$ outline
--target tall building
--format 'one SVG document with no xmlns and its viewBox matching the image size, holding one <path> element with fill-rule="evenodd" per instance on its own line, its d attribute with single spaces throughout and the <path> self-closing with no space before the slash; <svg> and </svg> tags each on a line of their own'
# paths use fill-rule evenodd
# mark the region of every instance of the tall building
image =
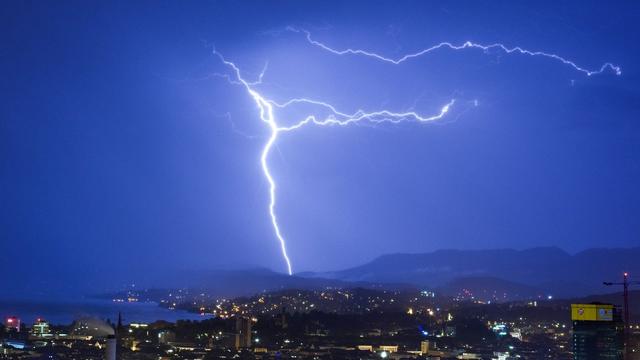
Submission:
<svg viewBox="0 0 640 360">
<path fill-rule="evenodd" d="M 573 342 L 572 347 L 575 360 L 609 359 L 622 360 L 624 353 L 624 326 L 619 313 L 612 304 L 592 303 L 590 304 L 571 304 L 571 314 L 573 326 Z"/>
<path fill-rule="evenodd" d="M 44 337 L 51 336 L 51 332 L 49 324 L 47 321 L 41 318 L 38 318 L 31 328 L 31 336 L 38 338 L 42 338 Z"/>
<path fill-rule="evenodd" d="M 12 316 L 5 319 L 5 328 L 7 332 L 20 332 L 21 326 L 21 322 L 19 318 L 14 316 Z"/>
<path fill-rule="evenodd" d="M 246 348 L 251 347 L 251 318 L 238 316 L 236 320 L 235 348 L 237 349 L 242 348 Z"/>
</svg>

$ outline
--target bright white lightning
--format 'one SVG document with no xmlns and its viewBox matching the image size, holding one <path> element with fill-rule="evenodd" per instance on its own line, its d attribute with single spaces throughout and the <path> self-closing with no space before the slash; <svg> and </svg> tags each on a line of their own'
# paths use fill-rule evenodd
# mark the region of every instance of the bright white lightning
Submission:
<svg viewBox="0 0 640 360">
<path fill-rule="evenodd" d="M 411 120 L 418 122 L 428 122 L 438 120 L 445 116 L 449 111 L 456 99 L 451 100 L 443 106 L 437 114 L 428 116 L 420 114 L 414 111 L 396 112 L 385 109 L 376 111 L 370 111 L 358 110 L 353 113 L 346 113 L 338 110 L 331 104 L 321 101 L 304 98 L 296 98 L 281 102 L 273 101 L 260 94 L 256 88 L 262 81 L 266 68 L 260 73 L 258 81 L 250 82 L 244 79 L 238 66 L 234 63 L 225 59 L 221 54 L 214 50 L 215 53 L 225 65 L 231 69 L 235 75 L 235 80 L 228 75 L 215 74 L 227 79 L 230 83 L 242 86 L 252 98 L 259 109 L 260 119 L 270 127 L 270 135 L 262 151 L 260 159 L 262 170 L 269 185 L 270 200 L 269 205 L 269 211 L 272 224 L 275 234 L 280 244 L 282 256 L 285 260 L 289 276 L 293 274 L 291 262 L 287 254 L 286 243 L 279 226 L 275 210 L 276 202 L 276 185 L 268 165 L 268 156 L 280 133 L 294 131 L 310 124 L 322 126 L 345 126 L 364 121 L 372 123 L 398 123 Z M 410 59 L 422 56 L 439 49 L 446 48 L 453 50 L 459 50 L 475 48 L 485 51 L 492 49 L 499 49 L 508 54 L 519 54 L 546 57 L 570 66 L 576 71 L 581 72 L 589 76 L 602 73 L 608 69 L 613 70 L 617 76 L 622 74 L 621 68 L 610 63 L 606 63 L 598 70 L 588 70 L 558 55 L 537 51 L 532 51 L 517 47 L 509 48 L 502 44 L 482 45 L 468 41 L 460 45 L 444 42 L 423 50 L 394 59 L 360 49 L 337 50 L 313 39 L 308 31 L 289 27 L 290 31 L 305 33 L 307 41 L 311 44 L 336 55 L 358 55 L 370 57 L 394 65 L 399 65 Z M 283 109 L 295 104 L 304 104 L 317 106 L 328 111 L 329 115 L 321 118 L 311 115 L 288 126 L 280 126 L 274 114 L 274 108 Z M 476 105 L 478 100 L 473 100 Z"/>
<path fill-rule="evenodd" d="M 368 121 L 374 123 L 381 123 L 385 122 L 396 123 L 411 119 L 420 122 L 434 121 L 441 118 L 448 112 L 455 100 L 450 101 L 441 108 L 438 114 L 430 116 L 425 116 L 413 111 L 403 112 L 394 112 L 387 110 L 368 112 L 359 110 L 351 114 L 339 111 L 332 105 L 328 103 L 311 99 L 301 98 L 291 99 L 282 104 L 266 98 L 254 88 L 261 83 L 264 71 L 260 75 L 259 80 L 255 82 L 249 82 L 243 78 L 240 69 L 232 62 L 227 60 L 219 53 L 214 51 L 225 65 L 232 69 L 235 75 L 235 80 L 226 75 L 217 75 L 225 78 L 231 83 L 243 86 L 254 101 L 258 107 L 261 120 L 268 124 L 271 132 L 261 154 L 260 160 L 262 169 L 269 186 L 270 199 L 269 208 L 270 217 L 275 234 L 279 241 L 282 255 L 286 263 L 289 275 L 293 274 L 291 263 L 287 253 L 286 243 L 280 229 L 275 211 L 276 201 L 276 184 L 271 174 L 268 164 L 268 157 L 271 150 L 280 133 L 296 130 L 308 124 L 323 125 L 336 125 L 343 126 L 362 121 Z M 279 126 L 274 114 L 274 107 L 281 109 L 299 103 L 314 105 L 329 110 L 330 116 L 321 118 L 311 115 L 290 126 Z"/>
<path fill-rule="evenodd" d="M 252 83 L 244 80 L 238 67 L 232 62 L 225 60 L 220 54 L 216 52 L 222 62 L 233 70 L 239 83 L 244 87 L 253 99 L 260 110 L 260 116 L 261 120 L 267 123 L 271 130 L 271 134 L 263 149 L 261 156 L 261 164 L 263 172 L 269 184 L 270 199 L 269 208 L 270 215 L 273 227 L 281 247 L 281 251 L 286 263 L 289 275 L 293 275 L 291 263 L 286 250 L 286 243 L 282 235 L 277 221 L 277 217 L 275 212 L 276 196 L 276 184 L 269 170 L 267 159 L 270 151 L 279 133 L 278 127 L 273 114 L 273 104 L 252 88 L 261 81 L 264 71 L 260 75 L 258 82 Z M 230 82 L 235 82 L 229 79 Z"/>
<path fill-rule="evenodd" d="M 306 30 L 288 27 L 287 30 L 295 32 L 301 32 L 305 34 L 307 41 L 311 44 L 336 55 L 359 55 L 369 57 L 396 65 L 440 49 L 447 48 L 451 50 L 478 49 L 485 51 L 495 49 L 500 50 L 507 54 L 520 54 L 524 55 L 544 57 L 559 61 L 571 67 L 575 70 L 590 76 L 602 73 L 609 69 L 617 75 L 621 75 L 622 71 L 620 67 L 610 63 L 605 63 L 597 70 L 589 70 L 578 65 L 574 62 L 566 59 L 556 54 L 539 51 L 531 51 L 518 46 L 509 48 L 505 45 L 500 43 L 496 43 L 485 45 L 468 41 L 465 42 L 461 45 L 455 45 L 449 42 L 443 42 L 433 46 L 421 50 L 414 53 L 404 55 L 394 59 L 371 52 L 360 49 L 353 49 L 349 48 L 342 50 L 338 50 L 318 41 L 313 39 L 310 32 Z"/>
</svg>

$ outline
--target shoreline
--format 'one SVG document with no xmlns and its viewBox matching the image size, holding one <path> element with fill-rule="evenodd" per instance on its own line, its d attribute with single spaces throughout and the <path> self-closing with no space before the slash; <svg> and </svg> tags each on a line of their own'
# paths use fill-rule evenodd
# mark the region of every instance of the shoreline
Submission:
<svg viewBox="0 0 640 360">
<path fill-rule="evenodd" d="M 25 325 L 31 325 L 37 318 L 42 318 L 48 321 L 51 325 L 62 326 L 70 325 L 75 320 L 88 317 L 116 321 L 120 312 L 125 323 L 149 323 L 161 320 L 172 322 L 180 320 L 201 320 L 212 318 L 212 315 L 202 315 L 180 309 L 172 310 L 162 306 L 157 302 L 118 302 L 110 300 L 87 297 L 73 300 L 50 300 L 32 299 L 16 300 L 0 299 L 0 317 L 17 316 Z"/>
</svg>

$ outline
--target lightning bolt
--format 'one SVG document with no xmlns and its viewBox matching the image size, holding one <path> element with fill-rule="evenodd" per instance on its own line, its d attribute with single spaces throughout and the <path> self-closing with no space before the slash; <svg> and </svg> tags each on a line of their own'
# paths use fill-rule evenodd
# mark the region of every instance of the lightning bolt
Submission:
<svg viewBox="0 0 640 360">
<path fill-rule="evenodd" d="M 377 60 L 397 65 L 412 59 L 417 58 L 440 49 L 460 50 L 469 49 L 479 49 L 487 52 L 491 50 L 500 50 L 507 54 L 517 54 L 549 58 L 560 62 L 571 67 L 576 71 L 581 72 L 589 76 L 601 74 L 608 70 L 612 71 L 618 76 L 622 75 L 622 71 L 620 67 L 608 62 L 603 64 L 598 70 L 589 70 L 578 65 L 574 62 L 555 54 L 538 51 L 531 51 L 518 46 L 510 48 L 500 43 L 496 43 L 485 45 L 467 41 L 459 45 L 455 45 L 449 42 L 442 42 L 438 44 L 394 59 L 380 55 L 376 53 L 358 49 L 353 49 L 349 48 L 342 50 L 338 50 L 313 39 L 309 31 L 292 27 L 287 27 L 287 31 L 304 33 L 308 42 L 313 45 L 336 55 L 359 55 L 373 58 Z"/>
<path fill-rule="evenodd" d="M 407 121 L 412 121 L 423 123 L 435 121 L 444 117 L 455 103 L 455 99 L 452 99 L 441 107 L 438 113 L 431 115 L 426 115 L 413 111 L 397 112 L 385 109 L 373 111 L 358 110 L 352 113 L 343 112 L 327 102 L 306 98 L 295 98 L 282 102 L 277 102 L 266 97 L 257 90 L 267 69 L 266 65 L 260 74 L 257 81 L 250 82 L 243 77 L 240 68 L 233 62 L 226 59 L 214 49 L 214 53 L 224 65 L 232 71 L 233 77 L 227 74 L 214 74 L 215 76 L 224 78 L 231 84 L 242 86 L 255 103 L 259 111 L 260 119 L 270 128 L 270 135 L 263 148 L 260 158 L 261 167 L 264 175 L 269 185 L 269 213 L 275 235 L 279 242 L 282 255 L 285 261 L 289 275 L 293 274 L 291 262 L 287 252 L 286 242 L 279 225 L 276 213 L 276 183 L 269 168 L 268 157 L 280 134 L 297 130 L 307 125 L 328 126 L 346 126 L 362 122 L 367 122 L 375 124 L 388 123 L 395 124 Z M 460 45 L 444 42 L 422 50 L 393 59 L 371 52 L 359 49 L 350 49 L 338 50 L 313 39 L 309 31 L 288 27 L 288 31 L 304 33 L 309 44 L 336 55 L 355 55 L 368 57 L 394 65 L 399 65 L 411 59 L 419 57 L 440 49 L 460 50 L 469 49 L 480 49 L 486 52 L 493 49 L 497 49 L 509 54 L 517 54 L 546 57 L 560 62 L 571 67 L 576 71 L 592 76 L 610 70 L 617 75 L 622 75 L 621 68 L 611 63 L 606 63 L 597 70 L 589 70 L 579 66 L 573 62 L 555 54 L 538 51 L 532 51 L 519 47 L 510 48 L 500 43 L 485 45 L 475 43 L 468 41 Z M 274 114 L 274 110 L 287 108 L 297 104 L 304 104 L 314 106 L 325 111 L 328 115 L 322 116 L 311 114 L 288 126 L 281 126 Z"/>
</svg>

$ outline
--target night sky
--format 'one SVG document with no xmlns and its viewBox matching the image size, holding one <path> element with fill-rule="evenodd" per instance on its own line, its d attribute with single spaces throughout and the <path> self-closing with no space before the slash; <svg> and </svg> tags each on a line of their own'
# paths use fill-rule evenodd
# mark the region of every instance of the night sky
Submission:
<svg viewBox="0 0 640 360">
<path fill-rule="evenodd" d="M 1 270 L 9 283 L 24 289 L 70 281 L 104 281 L 106 274 L 122 282 L 158 271 L 263 267 L 286 272 L 268 214 L 269 188 L 260 166 L 260 153 L 270 133 L 248 92 L 219 75 L 233 75 L 213 53 L 213 48 L 240 67 L 246 79 L 255 80 L 267 65 L 260 93 L 278 101 L 304 96 L 329 102 L 344 111 L 387 109 L 434 114 L 453 97 L 457 103 L 440 122 L 334 127 L 309 126 L 280 136 L 268 160 L 278 187 L 277 211 L 295 271 L 326 271 L 358 265 L 386 253 L 425 252 L 445 248 L 475 249 L 556 246 L 573 253 L 590 247 L 627 247 L 640 245 L 640 3 L 631 1 L 574 2 L 457 2 L 367 1 L 191 2 L 7 1 L 0 5 L 0 236 Z M 553 59 L 478 50 L 441 50 L 396 66 L 360 56 L 336 56 L 309 44 L 303 34 L 286 31 L 287 25 L 309 30 L 314 38 L 337 49 L 360 48 L 395 58 L 445 41 L 495 43 L 555 53 L 591 70 L 609 61 L 622 67 L 622 77 L 610 71 L 589 77 Z"/>
</svg>

